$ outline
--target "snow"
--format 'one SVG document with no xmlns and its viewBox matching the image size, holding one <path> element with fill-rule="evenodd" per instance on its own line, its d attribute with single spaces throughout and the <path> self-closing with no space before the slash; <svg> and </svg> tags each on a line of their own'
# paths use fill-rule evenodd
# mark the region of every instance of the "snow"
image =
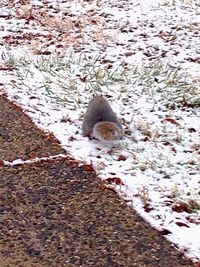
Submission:
<svg viewBox="0 0 200 267">
<path fill-rule="evenodd" d="M 170 232 L 166 237 L 188 256 L 197 262 L 200 258 L 200 209 L 194 207 L 189 213 L 185 211 L 178 212 L 172 208 L 178 203 L 193 201 L 200 205 L 200 84 L 200 3 L 196 1 L 139 0 L 135 1 L 117 1 L 111 0 L 103 1 L 32 1 L 24 6 L 17 2 L 12 4 L 7 1 L 0 9 L 3 15 L 11 15 L 7 18 L 0 16 L 0 92 L 7 92 L 10 99 L 15 100 L 41 129 L 52 132 L 60 141 L 62 146 L 75 158 L 83 162 L 92 163 L 101 179 L 119 177 L 125 185 L 113 185 L 122 197 L 128 199 L 131 206 L 154 227 L 160 230 L 166 229 Z M 122 121 L 125 131 L 124 140 L 113 143 L 103 143 L 83 137 L 81 133 L 81 123 L 88 103 L 95 92 L 105 95 L 114 110 Z M 5 163 L 5 165 L 24 163 L 19 159 L 12 163 Z M 35 19 L 30 19 L 31 13 Z M 193 105 L 197 100 L 199 105 Z"/>
<path fill-rule="evenodd" d="M 39 157 L 41 158 L 35 157 L 34 159 L 30 160 L 25 160 L 17 159 L 13 161 L 12 162 L 3 160 L 3 166 L 12 166 L 28 164 L 38 163 L 39 162 L 51 160 L 63 159 L 68 158 L 67 156 L 62 154 L 60 154 L 56 155 L 47 157 Z"/>
</svg>

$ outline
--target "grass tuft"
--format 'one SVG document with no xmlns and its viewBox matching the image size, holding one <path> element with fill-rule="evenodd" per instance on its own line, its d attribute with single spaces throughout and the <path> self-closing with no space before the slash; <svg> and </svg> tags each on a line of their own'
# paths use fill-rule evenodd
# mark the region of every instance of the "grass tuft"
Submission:
<svg viewBox="0 0 200 267">
<path fill-rule="evenodd" d="M 132 65 L 120 64 L 108 64 L 101 63 L 101 58 L 98 56 L 91 58 L 83 54 L 76 55 L 72 53 L 68 56 L 64 57 L 52 56 L 44 56 L 35 55 L 34 58 L 28 59 L 24 57 L 20 58 L 16 58 L 13 53 L 9 52 L 5 56 L 4 64 L 11 69 L 15 69 L 19 80 L 24 84 L 30 84 L 30 79 L 36 81 L 39 74 L 41 78 L 34 86 L 39 88 L 54 101 L 58 103 L 67 102 L 71 99 L 79 99 L 83 93 L 91 94 L 105 92 L 116 94 L 116 86 L 118 87 L 117 91 L 125 91 L 131 95 L 146 95 L 146 101 L 155 104 L 160 103 L 164 106 L 170 109 L 178 108 L 182 106 L 191 107 L 200 107 L 200 82 L 197 80 L 192 81 L 188 74 L 187 74 L 177 68 L 165 64 L 160 61 L 156 61 L 148 66 L 137 67 Z"/>
</svg>

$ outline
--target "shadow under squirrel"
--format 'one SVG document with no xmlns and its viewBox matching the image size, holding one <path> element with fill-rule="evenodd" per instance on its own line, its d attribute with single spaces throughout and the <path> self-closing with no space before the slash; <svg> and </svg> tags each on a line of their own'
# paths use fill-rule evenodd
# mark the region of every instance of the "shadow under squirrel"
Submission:
<svg viewBox="0 0 200 267">
<path fill-rule="evenodd" d="M 93 137 L 101 141 L 112 141 L 122 139 L 123 135 L 123 129 L 121 124 L 116 115 L 113 111 L 111 107 L 105 98 L 99 95 L 95 95 L 91 101 L 90 101 L 83 120 L 82 129 L 83 136 Z"/>
</svg>

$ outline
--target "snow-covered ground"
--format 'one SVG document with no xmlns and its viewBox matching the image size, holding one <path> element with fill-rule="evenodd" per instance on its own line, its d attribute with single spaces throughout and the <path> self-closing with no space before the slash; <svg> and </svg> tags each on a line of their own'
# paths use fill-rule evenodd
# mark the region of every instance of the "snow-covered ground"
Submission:
<svg viewBox="0 0 200 267">
<path fill-rule="evenodd" d="M 2 0 L 0 6 L 0 92 L 7 92 L 10 98 L 16 101 L 41 129 L 53 132 L 67 151 L 78 160 L 92 164 L 100 177 L 105 180 L 105 187 L 114 187 L 119 193 L 134 208 L 155 228 L 164 230 L 168 239 L 195 261 L 200 260 L 200 90 L 200 4 L 199 0 L 172 1 L 168 0 L 137 0 L 132 1 L 98 0 L 85 1 L 81 0 L 67 1 L 62 0 L 24 1 L 12 1 Z M 125 132 L 124 140 L 112 144 L 106 144 L 83 137 L 81 133 L 82 118 L 88 103 L 94 93 L 102 93 L 108 100 L 114 110 L 122 121 Z"/>
</svg>

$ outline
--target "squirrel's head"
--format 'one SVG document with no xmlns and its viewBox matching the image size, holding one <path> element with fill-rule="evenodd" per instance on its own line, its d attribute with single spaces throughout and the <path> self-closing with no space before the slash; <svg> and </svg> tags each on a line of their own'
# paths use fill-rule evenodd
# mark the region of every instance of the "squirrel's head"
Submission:
<svg viewBox="0 0 200 267">
<path fill-rule="evenodd" d="M 94 125 L 93 132 L 93 137 L 94 137 L 101 141 L 113 141 L 117 140 L 122 139 L 122 131 L 118 126 L 117 124 L 110 122 L 99 122 Z"/>
</svg>

